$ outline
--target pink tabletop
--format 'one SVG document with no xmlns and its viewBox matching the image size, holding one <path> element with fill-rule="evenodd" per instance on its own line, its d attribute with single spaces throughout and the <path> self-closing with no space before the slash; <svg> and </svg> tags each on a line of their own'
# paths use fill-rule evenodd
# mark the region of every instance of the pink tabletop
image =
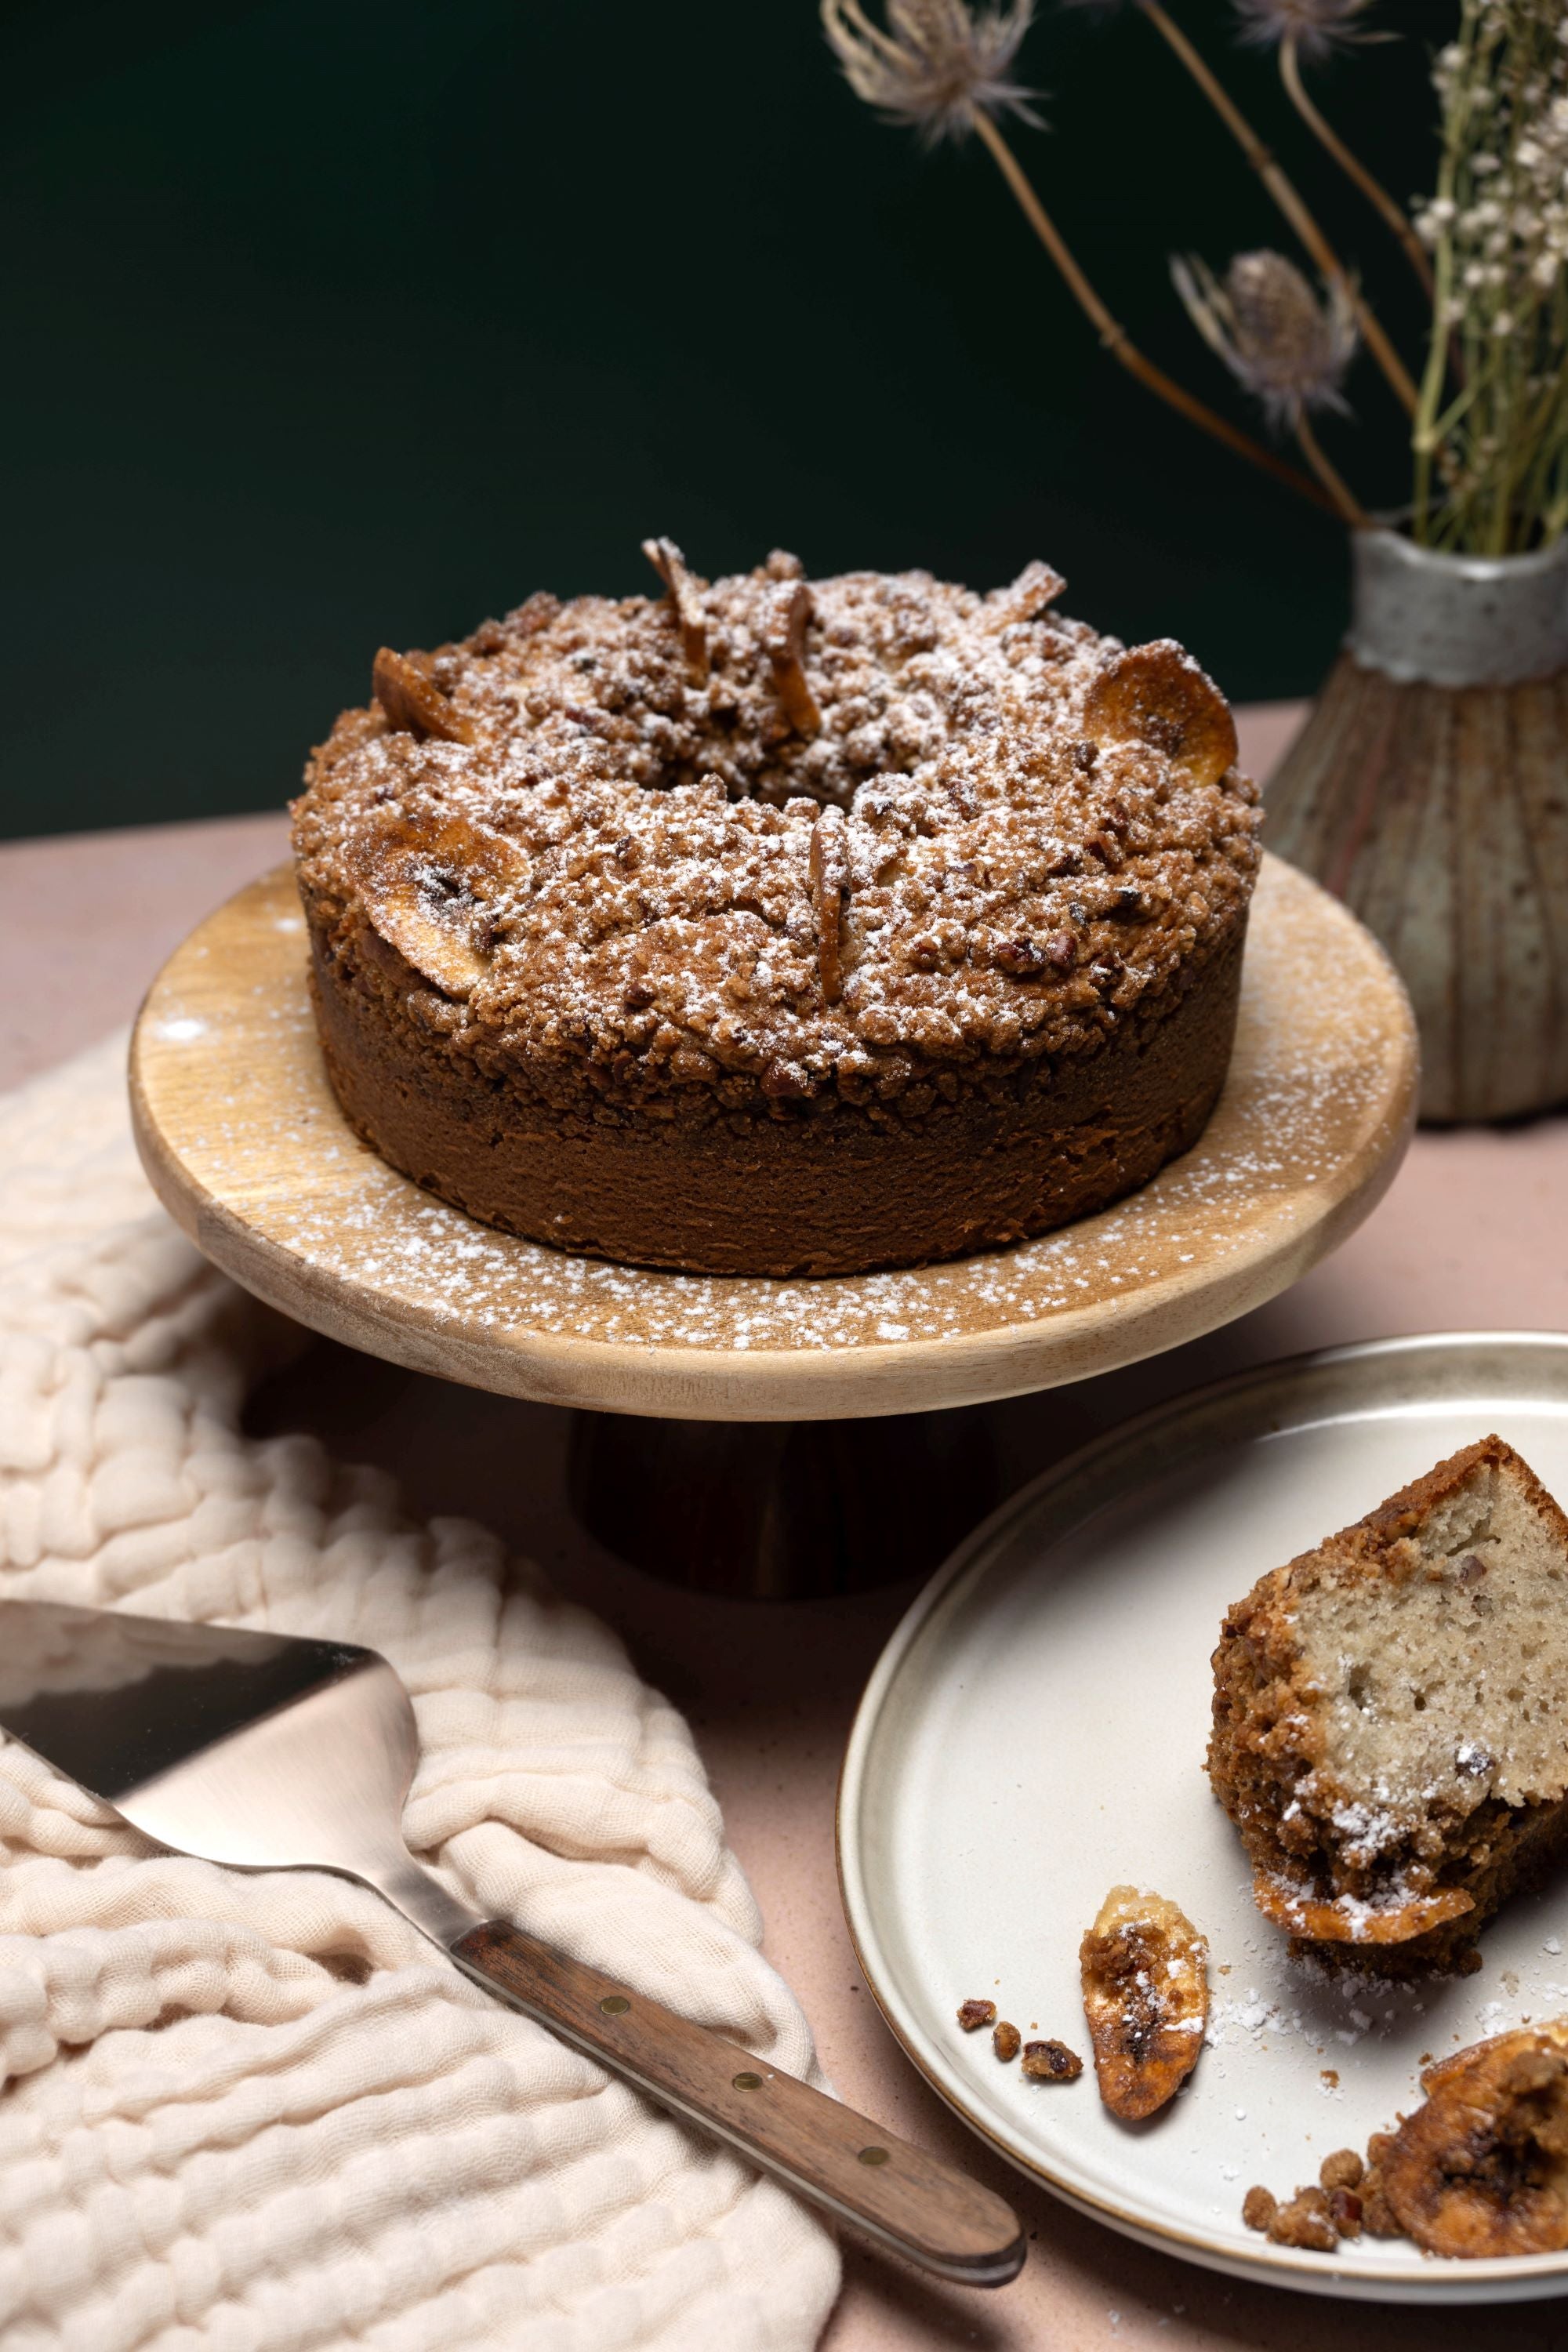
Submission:
<svg viewBox="0 0 1568 2352">
<path fill-rule="evenodd" d="M 767 1925 L 767 1950 L 803 2000 L 837 2089 L 870 2115 L 973 2167 L 1025 2214 L 1032 2254 L 1021 2281 L 996 2295 L 942 2287 L 852 2248 L 825 2352 L 1031 2352 L 1131 2346 L 1149 2352 L 1563 2352 L 1568 2332 L 1562 2305 L 1427 2315 L 1323 2302 L 1238 2284 L 1141 2249 L 1069 2211 L 983 2150 L 910 2072 L 860 1981 L 838 1906 L 834 1858 L 834 1793 L 842 1748 L 864 1678 L 915 1588 L 795 1605 L 741 1603 L 672 1591 L 620 1564 L 580 1531 L 565 1502 L 566 1413 L 455 1388 L 321 1343 L 252 1402 L 258 1432 L 309 1427 L 342 1452 L 395 1470 L 416 1507 L 482 1517 L 623 1632 L 642 1670 L 689 1719 Z M 1381 1208 L 1336 1255 L 1275 1303 L 1206 1339 L 1101 1380 L 991 1408 L 1007 1484 L 1018 1485 L 1092 1433 L 1149 1403 L 1238 1367 L 1333 1342 L 1440 1328 L 1567 1328 L 1568 1117 L 1500 1129 L 1422 1133 Z M 286 854 L 286 819 L 270 815 L 17 844 L 0 849 L 0 1086 L 14 1084 L 130 1018 L 156 966 L 195 920 L 231 890 Z M 1293 715 L 1278 708 L 1243 714 L 1244 757 L 1266 774 Z"/>
</svg>

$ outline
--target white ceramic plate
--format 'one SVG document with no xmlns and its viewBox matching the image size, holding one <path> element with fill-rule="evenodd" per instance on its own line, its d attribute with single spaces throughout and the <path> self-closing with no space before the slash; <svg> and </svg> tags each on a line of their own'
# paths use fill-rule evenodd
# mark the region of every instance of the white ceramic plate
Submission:
<svg viewBox="0 0 1568 2352">
<path fill-rule="evenodd" d="M 846 1909 L 868 1984 L 913 2062 L 967 2122 L 1075 2205 L 1136 2238 L 1217 2269 L 1310 2291 L 1409 2303 L 1492 2301 L 1568 2294 L 1568 2254 L 1470 2263 L 1432 2261 L 1404 2242 L 1359 2241 L 1331 2258 L 1272 2245 L 1241 2223 L 1241 2199 L 1255 2180 L 1282 2195 L 1314 2179 L 1323 2155 L 1365 2140 L 1417 2103 L 1420 2061 L 1530 2018 L 1568 2012 L 1568 1879 L 1510 1904 L 1483 1936 L 1481 1973 L 1422 1988 L 1372 1988 L 1288 1960 L 1284 1939 L 1254 1912 L 1243 1853 L 1202 1771 L 1212 1691 L 1210 1657 L 1224 1611 L 1261 1574 L 1359 1516 L 1457 1447 L 1497 1429 L 1560 1496 L 1568 1497 L 1568 1336 L 1458 1334 L 1335 1349 L 1243 1376 L 1146 1415 L 1047 1475 L 1005 1507 L 932 1580 L 896 1632 L 868 1686 L 847 1751 L 839 1809 L 839 1859 Z M 1089 2053 L 1078 1984 L 1078 1944 L 1110 1885 L 1151 1885 L 1181 1904 L 1211 1947 L 1212 2038 L 1187 2087 L 1143 2126 L 1121 2126 L 1099 2104 L 1090 2066 L 1073 2085 L 1035 2084 L 954 2022 L 961 1999 L 990 1995 L 1003 2016 Z"/>
</svg>

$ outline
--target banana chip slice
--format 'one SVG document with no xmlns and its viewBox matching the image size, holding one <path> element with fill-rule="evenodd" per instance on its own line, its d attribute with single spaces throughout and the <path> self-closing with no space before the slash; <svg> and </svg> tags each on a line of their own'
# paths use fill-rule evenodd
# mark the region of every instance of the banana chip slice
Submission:
<svg viewBox="0 0 1568 2352">
<path fill-rule="evenodd" d="M 433 736 L 439 740 L 466 743 L 472 741 L 472 728 L 423 666 L 427 657 L 421 655 L 404 655 L 384 646 L 377 652 L 373 669 L 373 691 L 394 731 L 408 731 L 421 739 Z"/>
<path fill-rule="evenodd" d="M 1142 2120 L 1168 2102 L 1198 2061 L 1208 2018 L 1207 1945 L 1176 1905 L 1150 1891 L 1121 1885 L 1111 1889 L 1079 1948 L 1083 1999 L 1101 2102 L 1123 2121 Z"/>
<path fill-rule="evenodd" d="M 1194 786 L 1215 783 L 1236 762 L 1239 745 L 1229 705 L 1211 678 L 1173 640 L 1157 640 L 1124 651 L 1101 670 L 1089 690 L 1084 708 L 1085 735 L 1098 742 L 1141 742 L 1165 754 L 1177 774 Z"/>
<path fill-rule="evenodd" d="M 1378 2183 L 1394 2218 L 1411 2239 L 1429 2253 L 1464 2258 L 1521 2255 L 1568 2250 L 1568 2021 L 1500 2035 L 1444 2061 L 1422 2076 L 1426 2102 L 1403 2123 L 1381 2155 Z"/>
<path fill-rule="evenodd" d="M 454 810 L 433 810 L 390 818 L 364 842 L 355 875 L 361 896 L 375 931 L 423 976 L 453 999 L 467 997 L 489 966 L 486 935 L 490 908 L 507 890 L 528 878 L 531 862 L 522 847 Z"/>
</svg>

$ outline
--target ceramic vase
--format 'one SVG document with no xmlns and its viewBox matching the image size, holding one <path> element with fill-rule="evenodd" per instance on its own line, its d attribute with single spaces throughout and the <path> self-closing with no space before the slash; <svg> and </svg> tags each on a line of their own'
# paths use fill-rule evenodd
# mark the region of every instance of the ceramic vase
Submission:
<svg viewBox="0 0 1568 2352">
<path fill-rule="evenodd" d="M 1266 843 L 1341 897 L 1383 943 L 1405 982 L 1416 1013 L 1423 1055 L 1421 1118 L 1435 1122 L 1496 1119 L 1568 1101 L 1568 541 L 1540 553 L 1495 559 L 1436 554 L 1385 529 L 1354 534 L 1352 623 L 1342 653 L 1266 791 Z"/>
</svg>

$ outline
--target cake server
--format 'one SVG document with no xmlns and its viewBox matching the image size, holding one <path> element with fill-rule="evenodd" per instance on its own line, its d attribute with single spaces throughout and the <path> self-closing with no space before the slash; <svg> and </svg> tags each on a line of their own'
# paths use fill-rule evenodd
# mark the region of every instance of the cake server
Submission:
<svg viewBox="0 0 1568 2352">
<path fill-rule="evenodd" d="M 0 1602 L 0 1727 L 163 1845 L 231 1867 L 333 1869 L 372 1886 L 479 1984 L 847 2224 L 937 2274 L 969 2285 L 1002 2285 L 1017 2274 L 1026 2249 L 1010 2207 L 955 2168 L 893 2136 L 751 2053 L 503 1921 L 483 1920 L 408 1853 L 400 1819 L 419 1752 L 413 1710 L 401 1679 L 378 1653 L 353 1645 L 22 1601 Z"/>
</svg>

